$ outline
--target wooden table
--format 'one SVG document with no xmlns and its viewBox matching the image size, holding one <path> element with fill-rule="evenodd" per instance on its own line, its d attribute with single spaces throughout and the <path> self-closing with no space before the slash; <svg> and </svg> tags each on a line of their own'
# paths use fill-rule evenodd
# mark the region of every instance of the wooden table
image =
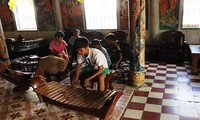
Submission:
<svg viewBox="0 0 200 120">
<path fill-rule="evenodd" d="M 198 72 L 198 68 L 197 65 L 198 61 L 200 58 L 200 45 L 189 45 L 190 51 L 191 51 L 192 59 L 192 64 L 191 69 L 192 73 L 197 73 Z"/>
</svg>

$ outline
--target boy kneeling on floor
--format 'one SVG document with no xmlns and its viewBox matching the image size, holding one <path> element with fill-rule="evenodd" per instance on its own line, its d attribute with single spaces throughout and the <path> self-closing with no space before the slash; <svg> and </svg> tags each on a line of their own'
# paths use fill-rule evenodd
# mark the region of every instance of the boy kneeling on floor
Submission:
<svg viewBox="0 0 200 120">
<path fill-rule="evenodd" d="M 88 39 L 84 37 L 80 37 L 76 39 L 75 38 L 74 47 L 76 51 L 77 49 L 77 65 L 75 70 L 75 74 L 71 81 L 73 86 L 74 82 L 75 83 L 79 80 L 81 80 L 80 83 L 83 88 L 87 88 L 89 85 L 89 80 L 90 82 L 93 78 L 97 78 L 99 81 L 99 89 L 100 91 L 104 91 L 105 89 L 105 78 L 109 71 L 107 60 L 104 54 L 99 50 L 95 48 L 90 48 Z M 82 67 L 80 66 L 84 63 L 86 63 L 86 66 Z"/>
</svg>

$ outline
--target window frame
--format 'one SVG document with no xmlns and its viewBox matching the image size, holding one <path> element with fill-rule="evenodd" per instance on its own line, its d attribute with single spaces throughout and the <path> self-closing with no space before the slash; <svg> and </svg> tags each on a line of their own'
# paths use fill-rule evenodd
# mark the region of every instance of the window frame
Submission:
<svg viewBox="0 0 200 120">
<path fill-rule="evenodd" d="M 15 27 L 16 27 L 16 31 L 22 32 L 26 31 L 24 32 L 32 32 L 39 31 L 38 27 L 39 29 L 38 24 L 36 11 L 35 0 L 32 0 L 33 4 L 34 13 L 36 14 L 34 14 L 35 16 L 36 29 L 30 29 L 26 30 L 28 29 L 24 30 L 26 29 L 20 30 L 18 30 L 17 21 L 16 22 L 15 12 L 16 7 L 15 9 L 14 7 L 14 11 L 12 13 L 14 17 L 13 16 Z"/>
<path fill-rule="evenodd" d="M 84 23 L 82 24 L 84 24 L 84 28 L 87 30 L 98 30 L 96 31 L 101 30 L 99 31 L 103 30 L 101 31 L 106 30 L 116 30 L 120 28 L 120 27 L 119 24 L 120 26 L 119 21 L 120 23 L 119 19 L 120 13 L 119 15 L 120 10 L 118 9 L 116 9 L 116 29 L 112 28 L 114 29 L 89 29 L 87 28 L 86 17 L 85 6 L 85 2 L 83 2 L 83 11 L 82 9 L 83 13 L 83 19 Z M 120 1 L 119 0 L 115 0 L 116 2 L 116 8 L 118 8 L 120 3 Z"/>
<path fill-rule="evenodd" d="M 181 23 L 180 23 L 181 25 L 181 29 L 186 30 L 199 30 L 200 29 L 200 25 L 199 23 L 199 28 L 183 28 L 183 21 L 184 17 L 183 19 L 184 13 L 184 1 L 186 0 L 183 0 L 182 5 L 182 12 Z M 199 13 L 200 13 L 200 12 L 199 11 Z"/>
</svg>

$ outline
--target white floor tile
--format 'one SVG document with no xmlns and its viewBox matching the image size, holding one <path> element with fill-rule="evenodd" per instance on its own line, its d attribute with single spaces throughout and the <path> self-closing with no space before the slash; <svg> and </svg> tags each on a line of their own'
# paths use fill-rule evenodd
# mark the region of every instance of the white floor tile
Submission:
<svg viewBox="0 0 200 120">
<path fill-rule="evenodd" d="M 166 80 L 166 82 L 165 83 L 169 85 L 178 85 L 178 82 L 176 81 L 172 81 Z"/>
<path fill-rule="evenodd" d="M 170 99 L 163 99 L 162 101 L 162 105 L 167 106 L 179 106 L 179 101 Z"/>
<path fill-rule="evenodd" d="M 179 120 L 180 119 L 178 115 L 167 114 L 161 113 L 160 120 Z"/>
<path fill-rule="evenodd" d="M 200 83 L 190 82 L 190 85 L 193 87 L 200 87 Z"/>
<path fill-rule="evenodd" d="M 148 97 L 155 98 L 163 98 L 163 93 L 153 92 L 149 92 Z"/>
<path fill-rule="evenodd" d="M 177 74 L 166 74 L 167 77 L 177 77 Z"/>
<path fill-rule="evenodd" d="M 178 82 L 189 82 L 191 81 L 187 78 L 178 78 Z"/>
<path fill-rule="evenodd" d="M 155 76 L 155 79 L 158 80 L 166 80 L 166 76 Z"/>
<path fill-rule="evenodd" d="M 159 88 L 165 88 L 165 84 L 155 83 L 153 83 L 152 87 Z"/>
<path fill-rule="evenodd" d="M 167 71 L 178 71 L 174 68 L 167 68 Z"/>
<path fill-rule="evenodd" d="M 148 83 L 153 83 L 154 81 L 154 79 L 149 79 L 145 78 L 145 82 Z"/>
<path fill-rule="evenodd" d="M 148 67 L 148 70 L 157 70 L 157 67 Z"/>
<path fill-rule="evenodd" d="M 136 96 L 133 96 L 132 100 L 131 98 L 131 102 L 144 103 L 148 102 L 147 101 L 147 97 Z"/>
<path fill-rule="evenodd" d="M 196 75 L 189 75 L 189 78 L 192 79 L 200 79 L 200 76 Z"/>
<path fill-rule="evenodd" d="M 161 110 L 162 106 L 160 105 L 149 104 L 145 104 L 144 112 L 145 111 L 153 112 L 160 113 L 161 113 Z"/>
<path fill-rule="evenodd" d="M 197 108 L 200 112 L 200 103 L 195 103 L 196 110 Z"/>
<path fill-rule="evenodd" d="M 181 112 L 179 114 L 183 116 L 189 117 L 193 117 L 194 119 L 194 117 L 197 118 L 198 118 L 198 114 L 196 109 L 191 109 L 187 108 L 189 109 L 182 109 L 178 110 Z"/>
<path fill-rule="evenodd" d="M 127 109 L 125 112 L 123 117 L 135 119 L 141 119 L 142 117 L 143 111 L 130 109 Z"/>
<path fill-rule="evenodd" d="M 186 72 L 179 71 L 178 70 L 177 75 L 188 75 L 188 73 Z"/>
<path fill-rule="evenodd" d="M 165 89 L 165 93 L 172 94 L 179 94 L 179 91 L 176 89 Z"/>
<path fill-rule="evenodd" d="M 157 70 L 156 73 L 161 73 L 166 74 L 166 70 Z"/>
<path fill-rule="evenodd" d="M 156 72 L 147 72 L 146 75 L 151 76 L 156 76 Z"/>
<path fill-rule="evenodd" d="M 158 68 L 167 68 L 167 66 L 165 66 L 159 65 Z"/>
<path fill-rule="evenodd" d="M 141 87 L 143 88 L 139 88 L 138 91 L 150 92 L 152 88 L 150 87 Z"/>
</svg>

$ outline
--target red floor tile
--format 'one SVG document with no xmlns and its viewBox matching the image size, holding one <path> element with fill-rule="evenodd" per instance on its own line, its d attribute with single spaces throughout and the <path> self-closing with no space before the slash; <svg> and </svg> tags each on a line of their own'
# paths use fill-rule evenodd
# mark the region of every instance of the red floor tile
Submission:
<svg viewBox="0 0 200 120">
<path fill-rule="evenodd" d="M 188 75 L 178 75 L 178 78 L 188 78 Z"/>
<path fill-rule="evenodd" d="M 144 110 L 145 104 L 141 103 L 130 102 L 127 106 L 127 108 L 131 109 L 140 110 Z"/>
<path fill-rule="evenodd" d="M 142 116 L 142 120 L 160 120 L 160 113 L 157 113 L 144 111 Z"/>
<path fill-rule="evenodd" d="M 165 88 L 170 89 L 179 89 L 177 87 L 179 86 L 166 84 L 165 87 Z"/>
<path fill-rule="evenodd" d="M 147 97 L 149 93 L 149 92 L 138 91 L 134 91 L 133 96 L 140 96 Z"/>
<path fill-rule="evenodd" d="M 180 120 L 199 120 L 199 118 L 194 118 L 190 117 L 180 116 Z"/>
<path fill-rule="evenodd" d="M 165 73 L 170 74 L 177 74 L 177 72 L 175 71 L 168 71 Z"/>
<path fill-rule="evenodd" d="M 200 91 L 200 86 L 198 87 L 192 87 L 192 91 Z"/>
<path fill-rule="evenodd" d="M 145 84 L 149 87 L 152 87 L 152 83 L 147 83 Z"/>
<path fill-rule="evenodd" d="M 154 83 L 160 83 L 165 84 L 165 81 L 163 80 L 156 80 L 155 78 Z"/>
<path fill-rule="evenodd" d="M 147 103 L 152 104 L 162 105 L 162 99 L 154 98 L 147 98 Z"/>
<path fill-rule="evenodd" d="M 164 93 L 163 96 L 164 99 L 177 99 L 178 97 L 178 95 L 174 94 L 172 94 Z"/>
<path fill-rule="evenodd" d="M 182 72 L 187 72 L 187 69 L 177 69 L 177 71 Z"/>
<path fill-rule="evenodd" d="M 157 71 L 155 70 L 148 70 L 145 72 L 154 73 Z"/>
<path fill-rule="evenodd" d="M 151 92 L 157 92 L 164 93 L 165 89 L 161 88 L 154 88 L 154 86 L 151 90 Z"/>
<path fill-rule="evenodd" d="M 156 67 L 157 69 L 158 65 L 149 65 L 149 67 Z"/>
<path fill-rule="evenodd" d="M 166 74 L 164 73 L 156 73 L 156 76 L 166 76 Z"/>
<path fill-rule="evenodd" d="M 169 106 L 162 106 L 162 113 L 173 114 L 178 115 L 179 113 L 179 107 Z"/>
<path fill-rule="evenodd" d="M 175 80 L 176 82 L 177 78 L 178 77 L 166 77 L 166 80 L 173 80 L 174 81 Z"/>
<path fill-rule="evenodd" d="M 139 120 L 141 119 L 136 119 L 123 117 L 119 120 Z"/>
<path fill-rule="evenodd" d="M 154 79 L 155 77 L 156 76 L 152 76 L 146 75 L 145 78 L 150 79 Z"/>
<path fill-rule="evenodd" d="M 157 70 L 161 70 L 166 71 L 166 68 L 157 68 Z"/>
</svg>

